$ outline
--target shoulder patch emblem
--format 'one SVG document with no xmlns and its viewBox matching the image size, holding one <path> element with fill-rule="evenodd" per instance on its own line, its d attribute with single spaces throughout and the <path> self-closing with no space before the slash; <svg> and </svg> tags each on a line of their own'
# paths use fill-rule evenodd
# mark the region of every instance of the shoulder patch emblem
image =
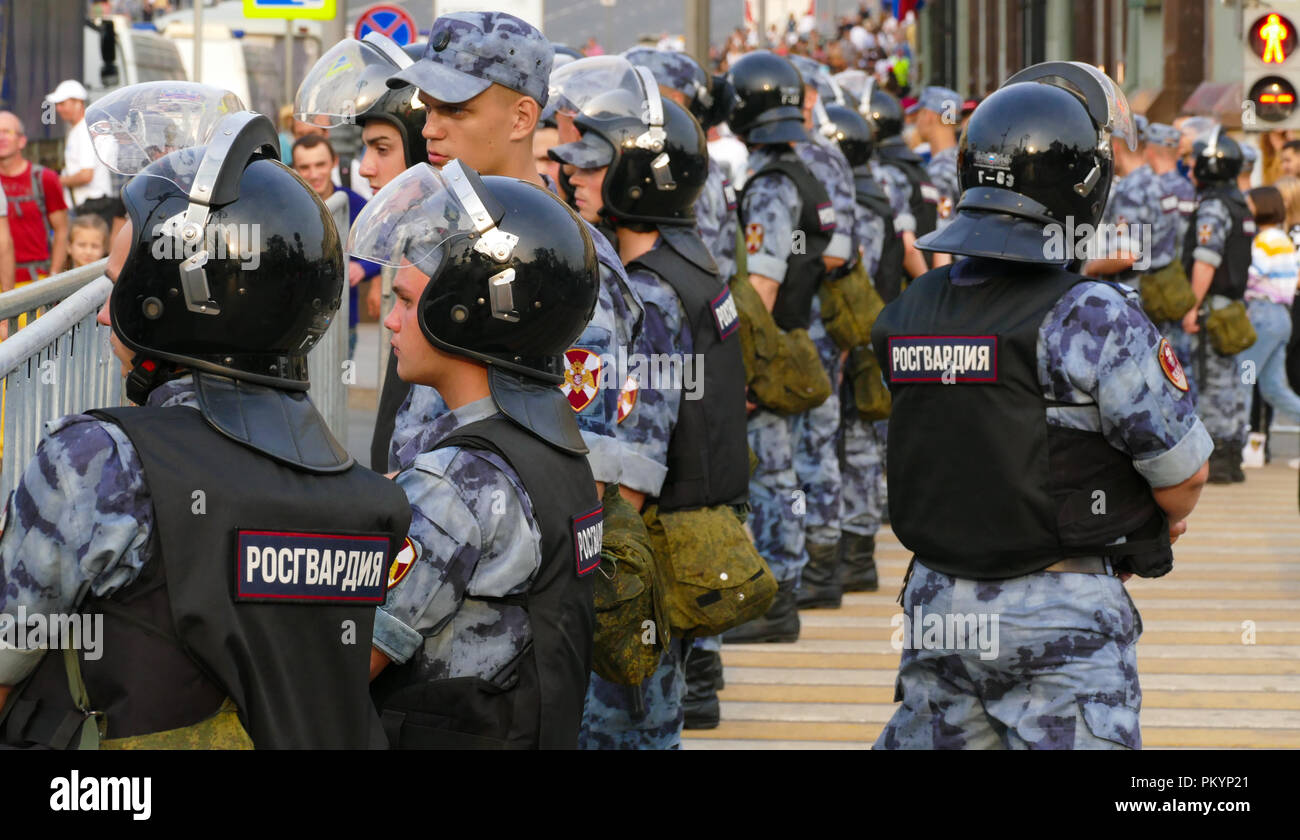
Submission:
<svg viewBox="0 0 1300 840">
<path fill-rule="evenodd" d="M 1213 228 L 1211 224 L 1203 224 L 1198 227 L 1198 243 L 1203 245 L 1209 243 L 1213 234 Z"/>
<path fill-rule="evenodd" d="M 599 391 L 599 383 L 601 360 L 597 354 L 581 348 L 572 348 L 565 352 L 565 381 L 559 386 L 575 412 L 580 412 L 592 402 Z"/>
<path fill-rule="evenodd" d="M 764 229 L 762 224 L 756 222 L 752 222 L 746 225 L 745 234 L 746 251 L 750 254 L 757 254 L 763 245 Z"/>
<path fill-rule="evenodd" d="M 724 285 L 722 290 L 710 303 L 718 335 L 720 341 L 724 341 L 737 331 L 740 325 L 738 311 L 730 293 L 729 286 Z"/>
<path fill-rule="evenodd" d="M 601 562 L 601 551 L 603 539 L 603 506 L 598 506 L 589 512 L 572 517 L 572 532 L 575 549 L 576 571 L 578 577 L 584 577 L 598 568 Z"/>
<path fill-rule="evenodd" d="M 1163 196 L 1160 201 L 1160 207 L 1163 212 L 1172 212 L 1178 209 L 1178 201 L 1177 196 L 1171 193 Z"/>
<path fill-rule="evenodd" d="M 945 195 L 940 197 L 938 204 L 938 213 L 940 218 L 946 219 L 952 216 L 953 208 L 953 204 L 952 199 Z"/>
<path fill-rule="evenodd" d="M 726 209 L 733 212 L 737 207 L 737 198 L 735 190 L 733 186 L 729 180 L 724 178 L 723 183 L 723 190 L 726 203 Z"/>
<path fill-rule="evenodd" d="M 1257 227 L 1254 218 L 1248 218 L 1242 220 L 1242 232 L 1248 235 L 1254 235 L 1257 231 Z"/>
<path fill-rule="evenodd" d="M 922 200 L 927 203 L 937 203 L 941 195 L 937 187 L 929 183 L 920 183 L 919 190 Z"/>
<path fill-rule="evenodd" d="M 1168 339 L 1162 339 L 1158 347 L 1157 354 L 1160 366 L 1169 381 L 1180 391 L 1187 392 L 1189 387 L 1185 373 Z"/>
<path fill-rule="evenodd" d="M 836 227 L 835 213 L 833 205 L 829 202 L 817 206 L 817 212 L 818 220 L 821 232 L 833 231 Z"/>
<path fill-rule="evenodd" d="M 410 572 L 421 553 L 419 546 L 408 536 L 405 540 L 402 548 L 391 563 L 388 576 L 387 589 L 391 590 Z"/>
<path fill-rule="evenodd" d="M 620 424 L 630 415 L 637 402 L 639 394 L 639 385 L 635 376 L 629 375 L 626 380 L 619 395 L 616 421 Z"/>
</svg>

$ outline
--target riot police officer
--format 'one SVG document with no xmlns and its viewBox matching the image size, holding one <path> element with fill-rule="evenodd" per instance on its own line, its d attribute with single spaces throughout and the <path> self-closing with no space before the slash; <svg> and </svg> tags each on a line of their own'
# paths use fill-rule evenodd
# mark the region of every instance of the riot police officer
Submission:
<svg viewBox="0 0 1300 840">
<path fill-rule="evenodd" d="M 1161 210 L 1168 213 L 1171 205 L 1175 224 L 1173 261 L 1182 267 L 1182 249 L 1188 227 L 1196 208 L 1195 189 L 1190 180 L 1177 171 L 1177 149 L 1181 134 L 1169 124 L 1149 123 L 1146 132 L 1146 163 L 1155 175 L 1161 191 Z M 1180 320 L 1171 320 L 1158 324 L 1162 334 L 1172 345 L 1187 376 L 1190 391 L 1195 401 L 1197 394 L 1197 385 L 1189 335 L 1183 331 Z"/>
<path fill-rule="evenodd" d="M 1245 385 L 1236 355 L 1222 355 L 1212 347 L 1206 329 L 1209 314 L 1243 300 L 1255 231 L 1254 219 L 1235 183 L 1244 159 L 1238 143 L 1215 128 L 1207 138 L 1194 142 L 1192 176 L 1197 188 L 1197 208 L 1182 245 L 1182 260 L 1197 302 L 1183 318 L 1182 329 L 1192 337 L 1192 353 L 1196 366 L 1201 414 L 1215 445 L 1210 464 L 1210 481 L 1217 484 L 1244 481 L 1240 457 L 1245 441 L 1249 403 L 1249 386 Z"/>
<path fill-rule="evenodd" d="M 862 101 L 863 114 L 872 126 L 875 140 L 875 158 L 879 180 L 895 203 L 895 229 L 901 233 L 904 246 L 904 264 L 910 277 L 916 277 L 927 269 L 928 261 L 915 247 L 915 239 L 937 228 L 940 193 L 930 181 L 921 158 L 907 146 L 902 137 L 904 117 L 900 103 L 889 92 L 873 87 Z"/>
<path fill-rule="evenodd" d="M 942 228 L 950 221 L 960 194 L 957 160 L 957 129 L 962 101 L 956 91 L 940 86 L 928 86 L 922 91 L 917 103 L 907 110 L 909 114 L 915 114 L 917 132 L 922 141 L 928 144 L 931 152 L 925 168 L 930 181 L 938 192 L 936 219 L 936 229 Z M 946 255 L 936 255 L 936 265 L 947 264 Z"/>
<path fill-rule="evenodd" d="M 619 416 L 619 435 L 636 456 L 625 461 L 619 489 L 635 508 L 657 518 L 670 513 L 698 520 L 702 509 L 746 504 L 748 456 L 744 434 L 745 375 L 736 328 L 737 316 L 727 288 L 695 227 L 694 209 L 710 170 L 702 127 L 684 108 L 662 96 L 651 70 L 619 58 L 598 58 L 580 62 L 591 69 L 566 76 L 557 93 L 571 99 L 565 88 L 578 85 L 600 91 L 573 119 L 581 139 L 552 148 L 550 155 L 564 164 L 581 213 L 610 220 L 631 284 L 646 305 L 646 323 L 634 350 L 637 359 L 697 358 L 705 374 L 704 393 L 687 394 L 676 383 L 653 380 L 628 383 L 634 399 Z M 677 748 L 683 723 L 684 641 L 676 636 L 666 647 L 658 670 L 639 686 L 622 686 L 593 673 L 587 700 L 581 744 L 589 748 Z M 747 538 L 738 526 L 731 533 L 750 551 Z M 657 558 L 659 568 L 673 568 L 669 557 Z"/>
<path fill-rule="evenodd" d="M 741 220 L 746 242 L 749 280 L 782 330 L 808 329 L 813 321 L 812 302 L 829 268 L 822 258 L 836 229 L 835 215 L 828 194 L 795 152 L 792 144 L 810 141 L 804 124 L 804 83 L 797 70 L 786 60 L 765 50 L 745 54 L 730 69 L 728 75 L 739 100 L 727 124 L 750 147 L 750 176 L 741 195 Z M 803 493 L 795 469 L 795 419 L 758 406 L 748 417 L 749 444 L 759 461 L 750 482 L 754 543 L 781 585 L 768 615 L 725 634 L 726 642 L 794 642 L 800 630 L 795 593 L 806 561 Z M 794 247 L 796 232 L 802 236 L 801 248 Z"/>
<path fill-rule="evenodd" d="M 1127 575 L 1160 576 L 1172 567 L 1170 543 L 1182 533 L 1203 484 L 1211 441 L 1195 412 L 1176 359 L 1126 286 L 1083 278 L 1062 268 L 1068 258 L 1045 247 L 1046 235 L 1068 223 L 1096 225 L 1113 177 L 1110 136 L 1132 144 L 1133 129 L 1126 102 L 1114 82 L 1087 64 L 1048 61 L 1017 73 L 977 107 L 960 142 L 962 200 L 949 227 L 921 239 L 917 246 L 970 257 L 923 275 L 881 313 L 872 341 L 893 392 L 888 461 L 891 527 L 914 556 L 902 596 L 906 621 L 896 699 L 902 702 L 875 745 L 884 748 L 1137 748 L 1141 745 L 1135 646 L 1142 624 L 1122 584 Z M 913 628 L 954 625 L 955 614 L 972 633 L 912 633 Z"/>
<path fill-rule="evenodd" d="M 353 254 L 400 268 L 394 285 L 399 301 L 385 323 L 393 333 L 400 377 L 436 388 L 450 409 L 407 443 L 416 453 L 395 479 L 413 506 L 406 553 L 392 566 L 387 603 L 377 612 L 371 660 L 372 694 L 395 747 L 575 747 L 591 661 L 594 615 L 590 575 L 600 563 L 602 511 L 574 413 L 557 387 L 564 352 L 585 327 L 597 302 L 595 245 L 582 222 L 547 189 L 507 177 L 481 177 L 454 159 L 439 170 L 424 164 L 404 172 L 375 197 L 355 223 L 349 246 Z"/>
<path fill-rule="evenodd" d="M 301 83 L 295 101 L 295 115 L 302 120 L 329 126 L 354 122 L 361 125 L 365 152 L 358 171 L 376 193 L 405 169 L 427 160 L 422 133 L 427 117 L 425 105 L 412 86 L 389 89 L 386 78 L 410 66 L 423 54 L 423 44 L 402 48 L 379 32 L 371 32 L 361 41 L 345 38 L 319 59 Z M 391 354 L 381 388 L 370 452 L 371 469 L 384 474 L 389 468 L 389 449 L 396 413 L 410 389 L 396 374 L 396 360 Z M 373 279 L 368 290 L 367 305 L 375 316 L 381 314 L 381 279 Z"/>
<path fill-rule="evenodd" d="M 367 645 L 388 568 L 409 522 L 410 509 L 397 486 L 352 462 L 307 397 L 307 352 L 331 325 L 345 287 L 341 244 L 331 216 L 316 195 L 280 161 L 274 126 L 225 91 L 179 81 L 127 87 L 100 100 L 87 113 L 101 158 L 122 174 L 135 174 L 122 193 L 130 219 L 113 242 L 107 273 L 115 283 L 98 321 L 113 328 L 112 351 L 121 361 L 132 406 L 66 416 L 52 424 L 8 505 L 12 515 L 0 541 L 0 611 L 103 614 L 102 656 L 27 650 L 0 650 L 0 698 L 20 682 L 6 709 L 0 742 L 53 747 L 383 747 L 383 734 L 366 690 Z"/>
</svg>

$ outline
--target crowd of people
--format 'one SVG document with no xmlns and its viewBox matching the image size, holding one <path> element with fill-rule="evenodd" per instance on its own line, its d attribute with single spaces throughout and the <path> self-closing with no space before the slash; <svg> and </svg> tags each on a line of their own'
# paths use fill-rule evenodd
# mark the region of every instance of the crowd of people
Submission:
<svg viewBox="0 0 1300 840">
<path fill-rule="evenodd" d="M 1203 483 L 1240 481 L 1250 383 L 1283 412 L 1300 402 L 1283 382 L 1297 272 L 1288 177 L 1241 194 L 1247 148 L 1201 117 L 1164 124 L 1133 118 L 1115 82 L 1086 64 L 1054 61 L 1021 70 L 977 105 L 944 85 L 908 88 L 909 20 L 848 19 L 833 42 L 793 21 L 768 50 L 736 33 L 714 74 L 685 54 L 656 45 L 585 57 L 505 12 L 442 14 L 424 43 L 404 50 L 378 34 L 334 45 L 309 73 L 281 126 L 248 113 L 224 115 L 185 153 L 248 156 L 194 192 L 169 153 L 133 172 L 116 206 L 84 192 L 63 250 L 79 260 L 107 238 L 112 295 L 102 311 L 135 408 L 99 410 L 55 421 L 11 499 L 0 546 L 0 615 L 103 611 L 122 633 L 102 660 L 0 648 L 0 743 L 23 745 L 678 748 L 683 729 L 720 725 L 723 645 L 798 641 L 801 610 L 841 608 L 844 593 L 880 589 L 874 541 L 886 520 L 914 557 L 902 586 L 905 611 L 959 611 L 975 580 L 981 609 L 1010 613 L 1042 604 L 1004 632 L 1001 658 L 914 645 L 901 658 L 897 711 L 878 747 L 1138 747 L 1137 616 L 1122 582 L 1166 574 Z M 368 310 L 381 316 L 393 349 L 379 398 L 368 470 L 352 461 L 308 402 L 306 356 L 350 288 L 354 314 L 364 282 Z M 256 269 L 213 255 L 201 266 L 156 256 L 169 219 L 205 219 L 217 207 L 224 223 L 258 224 L 268 245 Z M 177 118 L 155 110 L 171 82 L 120 89 L 94 105 L 98 153 Z M 1111 251 L 1052 253 L 1049 233 L 1057 225 L 1122 232 Z M 16 132 L 0 114 L 0 171 L 31 180 Z M 340 243 L 322 203 L 340 190 L 349 198 L 350 234 Z M 331 128 L 361 126 L 360 160 L 332 144 Z M 1268 138 L 1261 165 L 1286 167 L 1296 148 Z M 672 359 L 701 378 L 667 376 L 635 359 Z M 74 157 L 61 185 L 81 189 L 96 175 Z M 392 268 L 393 307 L 382 312 L 383 265 Z M 187 87 L 185 102 L 213 101 L 209 90 Z M 64 118 L 84 129 L 85 99 Z"/>
</svg>

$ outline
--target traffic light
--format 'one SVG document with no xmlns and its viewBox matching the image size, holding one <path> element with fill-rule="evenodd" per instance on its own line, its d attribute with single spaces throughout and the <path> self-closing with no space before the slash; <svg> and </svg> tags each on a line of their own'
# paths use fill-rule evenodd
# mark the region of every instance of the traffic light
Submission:
<svg viewBox="0 0 1300 840">
<path fill-rule="evenodd" d="M 1246 131 L 1263 131 L 1300 128 L 1300 94 L 1296 86 L 1300 81 L 1300 29 L 1296 26 L 1300 19 L 1300 2 L 1273 2 L 1269 3 L 1247 3 L 1243 11 L 1243 30 L 1245 34 L 1243 85 L 1244 96 L 1242 126 Z"/>
</svg>

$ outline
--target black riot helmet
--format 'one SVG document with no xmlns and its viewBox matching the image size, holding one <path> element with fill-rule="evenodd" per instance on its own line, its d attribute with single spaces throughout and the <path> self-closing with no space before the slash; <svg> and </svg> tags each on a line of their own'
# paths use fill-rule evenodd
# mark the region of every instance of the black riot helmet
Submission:
<svg viewBox="0 0 1300 840">
<path fill-rule="evenodd" d="M 487 364 L 492 395 L 502 412 L 531 432 L 566 451 L 586 453 L 570 404 L 556 385 L 562 382 L 562 356 L 584 330 L 594 311 L 599 285 L 595 247 L 583 221 L 550 191 L 521 180 L 499 176 L 483 177 L 454 159 L 438 170 L 425 163 L 408 169 L 377 193 L 353 224 L 347 248 L 352 255 L 421 274 L 429 279 L 416 305 L 420 330 L 433 347 Z"/>
<path fill-rule="evenodd" d="M 1235 140 L 1221 132 L 1221 128 L 1216 125 L 1211 131 L 1208 137 L 1196 141 L 1193 146 L 1194 164 L 1192 173 L 1198 185 L 1208 185 L 1235 181 L 1244 166 L 1244 157 L 1241 147 Z"/>
<path fill-rule="evenodd" d="M 882 142 L 901 135 L 903 127 L 903 112 L 900 102 L 891 94 L 873 85 L 870 94 L 870 98 L 863 111 L 865 116 L 874 128 L 874 135 L 877 142 Z"/>
<path fill-rule="evenodd" d="M 137 366 L 149 360 L 165 360 L 193 369 L 278 389 L 307 390 L 307 353 L 329 327 L 346 289 L 339 231 L 322 201 L 294 172 L 279 162 L 278 135 L 267 117 L 246 110 L 230 92 L 188 82 L 157 82 L 131 86 L 108 95 L 88 108 L 86 120 L 97 155 L 119 174 L 135 175 L 122 192 L 135 241 L 109 300 L 113 327 L 121 342 L 137 354 Z"/>
<path fill-rule="evenodd" d="M 361 41 L 346 39 L 339 42 L 317 61 L 299 87 L 294 106 L 296 118 L 326 127 L 380 120 L 393 126 L 401 136 L 407 167 L 427 161 L 422 131 L 426 122 L 427 110 L 415 85 L 390 90 L 387 84 L 388 77 L 418 61 L 424 49 L 423 44 L 401 47 L 387 37 L 372 31 Z"/>
<path fill-rule="evenodd" d="M 730 68 L 726 77 L 735 89 L 736 104 L 727 122 L 733 133 L 750 145 L 809 141 L 803 122 L 804 85 L 798 70 L 785 58 L 764 50 L 744 54 Z"/>
<path fill-rule="evenodd" d="M 1065 261 L 1044 246 L 1053 227 L 1072 229 L 1096 225 L 1101 217 L 1113 177 L 1112 136 L 1134 148 L 1136 133 L 1126 98 L 1112 80 L 1090 65 L 1074 62 L 1046 62 L 1020 71 L 977 106 L 959 141 L 957 158 L 962 195 L 955 218 L 946 227 L 918 239 L 918 249 L 1046 264 L 1061 264 Z"/>
<path fill-rule="evenodd" d="M 603 213 L 615 225 L 694 226 L 694 205 L 708 177 L 707 143 L 700 125 L 685 109 L 662 97 L 652 72 L 616 55 L 577 60 L 552 73 L 550 93 L 559 101 L 561 111 L 571 114 L 581 139 L 550 149 L 552 159 L 584 169 L 608 167 L 602 186 Z"/>
<path fill-rule="evenodd" d="M 826 106 L 825 111 L 830 129 L 829 138 L 835 141 L 851 166 L 855 168 L 867 164 L 874 150 L 874 140 L 870 125 L 864 117 L 854 108 L 831 103 Z"/>
</svg>

